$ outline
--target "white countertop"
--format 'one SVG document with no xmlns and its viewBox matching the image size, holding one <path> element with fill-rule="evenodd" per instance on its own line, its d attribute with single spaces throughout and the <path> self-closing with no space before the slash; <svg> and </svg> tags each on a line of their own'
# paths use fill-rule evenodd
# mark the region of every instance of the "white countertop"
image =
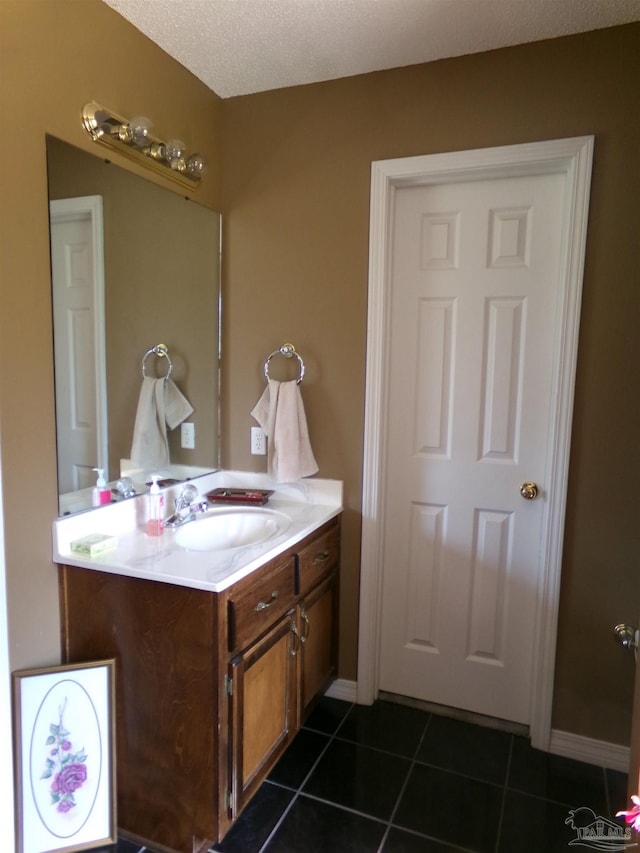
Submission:
<svg viewBox="0 0 640 853">
<path fill-rule="evenodd" d="M 186 550 L 176 543 L 174 530 L 166 529 L 160 537 L 147 536 L 144 531 L 146 495 L 56 520 L 53 524 L 53 560 L 57 563 L 216 592 L 220 592 L 303 539 L 324 523 L 342 512 L 342 481 L 321 479 L 304 479 L 286 484 L 277 484 L 266 474 L 232 471 L 220 471 L 190 480 L 202 495 L 216 487 L 274 489 L 266 507 L 288 515 L 291 523 L 285 532 L 257 545 L 203 552 Z M 117 548 L 95 557 L 83 557 L 71 551 L 70 542 L 92 533 L 114 535 L 117 540 Z M 181 489 L 180 485 L 165 490 L 165 516 L 172 512 L 175 497 Z M 228 511 L 229 507 L 221 505 L 220 511 Z M 213 507 L 207 515 L 219 511 Z"/>
</svg>

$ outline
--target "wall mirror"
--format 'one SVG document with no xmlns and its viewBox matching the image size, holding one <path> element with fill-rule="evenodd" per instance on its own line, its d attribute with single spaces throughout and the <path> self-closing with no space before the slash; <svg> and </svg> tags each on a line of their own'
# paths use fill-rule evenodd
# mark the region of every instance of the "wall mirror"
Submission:
<svg viewBox="0 0 640 853">
<path fill-rule="evenodd" d="M 220 246 L 220 215 L 148 180 L 49 135 L 46 142 L 51 225 L 54 351 L 59 509 L 60 515 L 91 508 L 96 467 L 103 468 L 111 488 L 121 476 L 130 476 L 139 493 L 152 472 L 177 481 L 219 468 Z M 187 419 L 193 426 L 194 448 L 183 448 L 181 425 L 168 432 L 170 463 L 161 470 L 146 471 L 130 460 L 134 426 L 145 365 L 146 376 L 165 377 L 168 358 L 153 354 L 145 360 L 145 353 L 161 344 L 167 348 L 173 382 L 194 409 Z"/>
</svg>

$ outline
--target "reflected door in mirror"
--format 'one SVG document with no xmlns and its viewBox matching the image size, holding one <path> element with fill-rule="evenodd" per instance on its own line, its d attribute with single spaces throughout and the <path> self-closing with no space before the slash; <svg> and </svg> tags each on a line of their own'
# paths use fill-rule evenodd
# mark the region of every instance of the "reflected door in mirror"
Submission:
<svg viewBox="0 0 640 853">
<path fill-rule="evenodd" d="M 104 279 L 103 254 L 102 200 L 100 196 L 83 197 L 50 202 L 52 276 L 54 327 L 62 333 L 56 335 L 54 361 L 56 384 L 56 424 L 58 448 L 58 476 L 59 492 L 64 493 L 91 487 L 95 481 L 94 471 L 96 467 L 108 471 L 106 384 L 106 365 L 104 339 Z"/>
</svg>

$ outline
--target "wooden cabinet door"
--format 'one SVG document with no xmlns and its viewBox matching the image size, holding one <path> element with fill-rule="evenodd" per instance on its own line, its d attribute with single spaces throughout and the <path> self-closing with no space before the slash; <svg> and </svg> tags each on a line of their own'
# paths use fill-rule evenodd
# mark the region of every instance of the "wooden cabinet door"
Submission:
<svg viewBox="0 0 640 853">
<path fill-rule="evenodd" d="M 301 648 L 301 714 L 303 720 L 314 699 L 324 692 L 337 671 L 337 573 L 335 573 L 312 591 L 299 603 Z"/>
<path fill-rule="evenodd" d="M 257 642 L 229 663 L 230 688 L 230 792 L 229 801 L 232 820 L 236 818 L 294 736 L 297 729 L 297 664 L 300 640 L 293 609 Z"/>
</svg>

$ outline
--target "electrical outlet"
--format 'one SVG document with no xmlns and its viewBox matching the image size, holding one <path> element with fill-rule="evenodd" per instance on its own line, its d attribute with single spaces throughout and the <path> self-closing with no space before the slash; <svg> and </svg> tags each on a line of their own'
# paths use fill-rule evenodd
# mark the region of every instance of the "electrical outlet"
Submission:
<svg viewBox="0 0 640 853">
<path fill-rule="evenodd" d="M 266 437 L 264 431 L 258 427 L 251 427 L 251 455 L 266 455 Z"/>
<path fill-rule="evenodd" d="M 184 449 L 195 449 L 195 424 L 191 422 L 183 422 L 181 425 L 181 447 Z"/>
</svg>

